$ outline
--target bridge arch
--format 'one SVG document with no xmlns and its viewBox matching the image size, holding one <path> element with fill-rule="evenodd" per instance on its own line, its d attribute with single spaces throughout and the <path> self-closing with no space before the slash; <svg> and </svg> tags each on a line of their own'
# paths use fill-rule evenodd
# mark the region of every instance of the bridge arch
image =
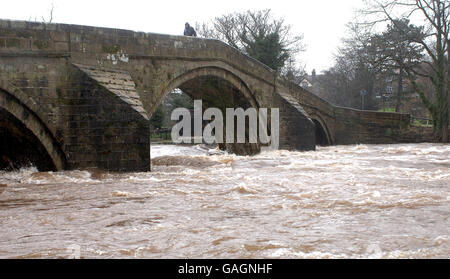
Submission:
<svg viewBox="0 0 450 279">
<path fill-rule="evenodd" d="M 249 86 L 239 77 L 235 74 L 228 70 L 217 66 L 205 66 L 190 70 L 168 81 L 167 85 L 158 92 L 158 96 L 160 96 L 152 109 L 152 113 L 156 108 L 173 91 L 178 88 L 195 100 L 201 99 L 203 102 L 204 109 L 211 107 L 219 108 L 223 113 L 225 118 L 225 108 L 242 108 L 245 110 L 251 107 L 259 110 L 260 106 Z M 247 143 L 243 144 L 219 144 L 220 148 L 239 155 L 253 155 L 259 153 L 261 146 L 258 144 Z M 248 141 L 248 125 L 246 128 L 246 137 Z"/>
<path fill-rule="evenodd" d="M 16 160 L 22 161 L 25 159 L 34 164 L 42 171 L 55 170 L 63 170 L 66 164 L 66 160 L 64 154 L 58 145 L 47 127 L 38 116 L 14 96 L 0 87 L 0 129 L 2 145 L 0 149 L 0 162 L 11 165 Z"/>
<path fill-rule="evenodd" d="M 205 67 L 201 67 L 190 70 L 176 77 L 169 81 L 167 85 L 157 95 L 161 97 L 157 101 L 158 106 L 166 97 L 169 93 L 185 84 L 190 81 L 194 81 L 203 78 L 211 77 L 216 79 L 225 81 L 234 86 L 235 89 L 239 90 L 243 95 L 252 107 L 256 108 L 260 107 L 254 95 L 245 82 L 239 77 L 230 71 L 216 66 L 207 66 Z M 156 109 L 156 105 L 152 110 L 152 113 Z"/>
<path fill-rule="evenodd" d="M 316 145 L 323 146 L 328 146 L 333 144 L 333 142 L 330 131 L 323 118 L 318 114 L 312 114 L 314 115 L 310 115 L 310 116 L 316 127 L 315 129 L 316 141 Z"/>
</svg>

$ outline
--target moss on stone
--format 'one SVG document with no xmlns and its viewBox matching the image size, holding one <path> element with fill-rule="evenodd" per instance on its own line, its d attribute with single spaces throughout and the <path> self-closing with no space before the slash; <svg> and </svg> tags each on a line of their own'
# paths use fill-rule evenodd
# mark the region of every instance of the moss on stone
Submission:
<svg viewBox="0 0 450 279">
<path fill-rule="evenodd" d="M 385 135 L 388 136 L 392 136 L 393 133 L 391 128 L 387 128 L 385 132 Z"/>
<path fill-rule="evenodd" d="M 118 53 L 120 51 L 121 47 L 118 45 L 103 45 L 102 48 L 103 52 L 108 53 Z"/>
<path fill-rule="evenodd" d="M 45 49 L 49 48 L 49 41 L 41 40 L 35 40 L 34 42 L 33 40 L 33 45 L 39 49 Z"/>
<path fill-rule="evenodd" d="M 20 41 L 19 39 L 11 38 L 10 39 L 6 39 L 6 46 L 7 48 L 14 47 L 20 47 Z"/>
</svg>

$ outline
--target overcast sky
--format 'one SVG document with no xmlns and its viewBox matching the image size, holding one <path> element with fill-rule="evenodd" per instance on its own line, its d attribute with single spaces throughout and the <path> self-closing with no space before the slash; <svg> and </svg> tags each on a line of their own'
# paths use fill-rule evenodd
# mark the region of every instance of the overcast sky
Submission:
<svg viewBox="0 0 450 279">
<path fill-rule="evenodd" d="M 286 23 L 292 25 L 295 34 L 304 34 L 304 42 L 308 50 L 299 56 L 306 66 L 307 71 L 311 72 L 313 68 L 319 72 L 332 66 L 335 51 L 345 33 L 347 23 L 353 19 L 354 9 L 362 6 L 362 0 L 323 0 L 319 1 L 307 0 L 288 1 L 282 0 L 227 0 L 223 1 L 207 0 L 173 1 L 161 0 L 154 1 L 130 0 L 5 0 L 1 0 L 0 18 L 7 19 L 42 21 L 42 16 L 48 21 L 50 17 L 50 9 L 54 4 L 53 22 L 118 28 L 139 31 L 180 35 L 183 31 L 185 22 L 189 22 L 193 25 L 197 22 L 205 22 L 223 14 L 248 10 L 271 9 L 275 17 L 284 18 Z"/>
</svg>

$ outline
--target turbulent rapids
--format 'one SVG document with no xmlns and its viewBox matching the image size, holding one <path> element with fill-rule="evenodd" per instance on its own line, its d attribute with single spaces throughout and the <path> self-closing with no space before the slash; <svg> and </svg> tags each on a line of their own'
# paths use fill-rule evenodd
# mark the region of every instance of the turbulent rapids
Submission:
<svg viewBox="0 0 450 279">
<path fill-rule="evenodd" d="M 0 258 L 69 258 L 77 255 L 83 258 L 364 258 L 450 258 L 450 145 L 434 144 L 405 144 L 401 145 L 368 145 L 324 147 L 315 152 L 265 152 L 253 157 L 242 157 L 223 153 L 198 146 L 152 146 L 152 173 L 112 173 L 96 171 L 39 172 L 32 167 L 13 172 L 0 172 Z"/>
</svg>

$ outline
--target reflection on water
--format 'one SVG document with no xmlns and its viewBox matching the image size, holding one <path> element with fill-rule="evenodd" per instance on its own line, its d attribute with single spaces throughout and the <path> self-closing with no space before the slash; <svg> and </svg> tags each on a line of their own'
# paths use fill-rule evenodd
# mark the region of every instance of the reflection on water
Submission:
<svg viewBox="0 0 450 279">
<path fill-rule="evenodd" d="M 224 154 L 209 156 L 216 152 L 200 147 L 152 146 L 153 173 L 111 173 L 96 171 L 73 171 L 54 173 L 40 173 L 34 168 L 23 169 L 17 172 L 0 172 L 0 224 L 0 258 L 69 258 L 76 253 L 86 258 L 356 258 L 450 258 L 450 146 L 437 144 L 407 144 L 401 145 L 373 145 L 341 146 L 321 148 L 316 152 L 290 152 L 286 151 L 266 152 L 254 157 L 241 157 Z"/>
</svg>

